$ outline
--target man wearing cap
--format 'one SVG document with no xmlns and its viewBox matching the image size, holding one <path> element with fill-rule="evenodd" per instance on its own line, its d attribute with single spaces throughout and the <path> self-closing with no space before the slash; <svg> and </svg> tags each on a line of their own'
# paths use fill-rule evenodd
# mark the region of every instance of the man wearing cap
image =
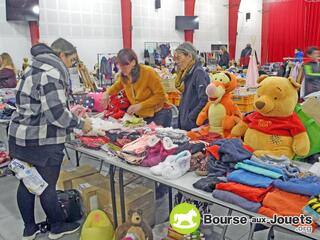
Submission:
<svg viewBox="0 0 320 240">
<path fill-rule="evenodd" d="M 206 104 L 208 99 L 206 92 L 206 88 L 210 81 L 210 79 L 208 75 L 203 68 L 201 63 L 197 55 L 197 51 L 193 45 L 189 42 L 185 42 L 180 45 L 176 50 L 176 61 L 179 71 L 177 75 L 176 82 L 176 88 L 182 93 L 182 97 L 179 108 L 179 117 L 178 124 L 179 128 L 188 131 L 192 129 L 197 127 L 196 122 L 198 115 Z"/>
</svg>

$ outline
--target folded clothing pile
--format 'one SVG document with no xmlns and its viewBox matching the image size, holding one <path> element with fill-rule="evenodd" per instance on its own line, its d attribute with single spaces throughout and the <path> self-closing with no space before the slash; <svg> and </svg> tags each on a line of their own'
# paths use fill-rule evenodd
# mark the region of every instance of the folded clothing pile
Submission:
<svg viewBox="0 0 320 240">
<path fill-rule="evenodd" d="M 215 188 L 215 184 L 219 183 L 216 178 L 225 176 L 234 169 L 235 165 L 239 162 L 249 158 L 252 156 L 252 153 L 245 148 L 242 143 L 239 139 L 225 139 L 219 140 L 213 142 L 211 146 L 207 147 L 207 157 L 205 162 L 208 176 L 207 179 L 201 179 L 193 185 L 194 187 L 208 192 L 212 192 Z M 210 185 L 210 181 L 212 181 L 212 185 Z"/>
<path fill-rule="evenodd" d="M 262 202 L 265 196 L 271 189 L 271 187 L 267 188 L 258 188 L 249 186 L 234 182 L 227 182 L 225 183 L 220 183 L 216 184 L 215 189 L 220 190 L 231 192 L 240 196 L 250 201 L 255 202 Z"/>
<path fill-rule="evenodd" d="M 223 201 L 226 202 L 236 205 L 246 210 L 253 212 L 258 212 L 261 207 L 261 203 L 250 201 L 234 193 L 227 191 L 221 190 L 217 190 L 217 189 L 212 192 L 213 197 Z"/>
<path fill-rule="evenodd" d="M 142 166 L 147 167 L 152 167 L 157 165 L 164 160 L 169 156 L 175 154 L 177 150 L 178 146 L 178 145 L 174 144 L 170 138 L 166 137 L 165 136 L 162 140 L 156 136 L 152 136 L 148 141 L 147 146 L 147 150 L 146 155 L 141 164 Z"/>
<path fill-rule="evenodd" d="M 110 143 L 111 142 L 117 146 L 121 147 L 121 148 L 125 145 L 141 137 L 142 135 L 141 133 L 133 129 L 127 130 L 117 129 L 119 130 L 111 130 L 106 132 L 106 136 L 110 139 Z"/>
<path fill-rule="evenodd" d="M 107 121 L 100 118 L 90 118 L 90 120 L 92 124 L 92 129 L 91 131 L 87 133 L 83 133 L 82 130 L 78 129 L 76 129 L 73 131 L 77 134 L 75 135 L 84 136 L 106 136 L 106 132 L 112 130 L 119 129 L 123 128 L 121 124 L 117 122 Z"/>
<path fill-rule="evenodd" d="M 208 176 L 224 176 L 228 173 L 232 171 L 237 163 L 249 158 L 252 156 L 252 153 L 245 148 L 242 143 L 239 139 L 224 139 L 222 140 L 218 140 L 213 143 L 211 147 L 207 148 L 208 156 Z"/>
<path fill-rule="evenodd" d="M 294 193 L 307 196 L 316 196 L 320 194 L 320 177 L 314 176 L 308 176 L 306 177 L 296 178 L 292 178 L 287 181 L 277 180 L 273 182 L 273 185 L 277 188 L 287 192 Z"/>
<path fill-rule="evenodd" d="M 146 123 L 143 119 L 144 118 L 140 118 L 133 116 L 129 118 L 125 120 L 124 119 L 123 126 L 129 128 L 134 128 L 143 127 L 147 124 Z"/>
<path fill-rule="evenodd" d="M 79 138 L 79 139 L 82 145 L 88 148 L 95 149 L 100 149 L 102 145 L 103 145 L 109 142 L 109 139 L 106 137 L 93 137 L 83 136 Z"/>
<path fill-rule="evenodd" d="M 149 141 L 153 136 L 154 135 L 142 135 L 142 136 L 135 140 L 127 144 L 122 147 L 122 151 L 118 153 L 120 157 L 124 159 L 126 161 L 131 164 L 137 165 L 141 165 L 146 155 L 148 143 Z"/>
<path fill-rule="evenodd" d="M 292 161 L 287 158 L 286 156 L 278 157 L 262 156 L 259 158 L 253 155 L 252 154 L 251 160 L 251 164 L 260 167 L 274 171 L 282 174 L 282 179 L 287 180 L 290 178 L 298 177 L 301 171 L 300 170 L 297 166 L 293 165 Z"/>
<path fill-rule="evenodd" d="M 187 136 L 187 132 L 183 130 L 170 128 L 157 128 L 156 131 L 156 135 L 160 138 L 168 137 L 176 144 L 181 144 L 185 143 L 189 141 L 189 139 Z"/>
<path fill-rule="evenodd" d="M 310 198 L 305 196 L 284 191 L 281 190 L 277 188 L 275 188 L 268 192 L 263 201 L 262 206 L 259 210 L 258 213 L 259 213 L 268 217 L 273 218 L 274 215 L 289 216 L 300 216 L 301 213 L 302 215 L 302 210 L 308 203 L 309 199 Z"/>
<path fill-rule="evenodd" d="M 105 113 L 105 118 L 107 118 L 111 117 L 115 119 L 120 119 L 125 115 L 125 111 L 130 105 L 129 100 L 128 100 L 124 91 L 120 91 L 118 94 L 112 95 L 110 97 L 110 101 Z"/>
<path fill-rule="evenodd" d="M 188 172 L 190 168 L 191 154 L 189 151 L 185 151 L 181 152 L 176 155 L 171 155 L 166 158 L 165 161 L 161 162 L 157 165 L 153 167 L 150 168 L 152 174 L 159 176 L 161 176 L 167 179 L 176 179 L 182 176 Z"/>
<path fill-rule="evenodd" d="M 193 130 L 188 132 L 187 134 L 190 139 L 195 140 L 200 140 L 205 141 L 209 143 L 210 143 L 216 140 L 222 139 L 222 136 L 220 134 L 216 133 L 209 132 L 209 128 L 207 127 L 205 127 L 198 130 Z"/>
</svg>

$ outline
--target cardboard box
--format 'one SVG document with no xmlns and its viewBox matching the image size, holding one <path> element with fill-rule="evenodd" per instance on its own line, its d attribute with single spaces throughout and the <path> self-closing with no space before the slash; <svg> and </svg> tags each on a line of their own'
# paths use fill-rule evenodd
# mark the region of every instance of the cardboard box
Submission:
<svg viewBox="0 0 320 240">
<path fill-rule="evenodd" d="M 111 194 L 109 176 L 106 177 L 98 173 L 91 175 L 82 177 L 71 180 L 71 185 L 73 189 L 77 189 L 81 194 L 83 199 L 83 204 L 87 213 L 95 209 L 99 209 L 104 210 L 109 216 L 113 222 L 113 216 Z M 132 183 L 124 187 L 126 188 L 124 189 L 125 199 L 125 209 L 127 214 L 130 209 L 134 210 L 139 209 L 143 210 L 143 216 L 146 222 L 147 222 L 151 225 L 154 225 L 154 212 L 155 208 L 154 204 L 155 202 L 153 189 Z M 121 214 L 119 192 L 119 186 L 117 182 L 115 182 L 116 198 L 118 221 L 120 224 L 121 220 Z M 136 176 L 124 174 L 124 178 L 127 183 L 131 182 Z M 117 179 L 117 176 L 114 177 Z"/>
<path fill-rule="evenodd" d="M 57 182 L 57 190 L 65 190 L 72 189 L 72 180 L 86 176 L 94 174 L 98 172 L 96 169 L 89 165 L 83 165 L 71 170 L 62 170 L 60 173 L 59 178 Z"/>
<path fill-rule="evenodd" d="M 143 217 L 145 221 L 151 225 L 154 225 L 155 221 L 154 210 L 155 212 L 155 202 L 154 193 L 152 189 L 139 185 L 133 184 L 129 184 L 131 185 L 126 186 L 124 196 L 125 194 L 125 208 L 127 220 L 128 220 L 128 211 L 131 210 L 141 209 L 143 212 Z M 98 193 L 99 208 L 104 210 L 109 216 L 111 221 L 113 222 L 113 214 L 111 196 L 110 191 L 103 190 L 99 190 Z M 118 223 L 121 223 L 121 214 L 119 192 L 119 188 L 116 184 L 116 199 L 117 213 Z"/>
</svg>

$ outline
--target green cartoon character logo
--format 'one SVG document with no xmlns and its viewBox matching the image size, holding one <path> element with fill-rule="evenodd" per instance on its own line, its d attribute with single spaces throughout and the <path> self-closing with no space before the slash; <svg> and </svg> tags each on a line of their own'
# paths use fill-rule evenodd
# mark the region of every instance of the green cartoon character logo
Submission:
<svg viewBox="0 0 320 240">
<path fill-rule="evenodd" d="M 172 211 L 170 215 L 170 223 L 173 229 L 177 232 L 181 234 L 190 234 L 197 230 L 199 228 L 201 220 L 201 216 L 199 211 L 194 205 L 187 203 L 184 203 L 177 205 Z"/>
</svg>

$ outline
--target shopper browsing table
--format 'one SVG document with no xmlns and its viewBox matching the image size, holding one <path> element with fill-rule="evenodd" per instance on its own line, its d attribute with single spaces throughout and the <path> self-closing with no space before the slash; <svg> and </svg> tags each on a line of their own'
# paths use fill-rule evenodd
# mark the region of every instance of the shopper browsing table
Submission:
<svg viewBox="0 0 320 240">
<path fill-rule="evenodd" d="M 0 56 L 0 88 L 15 88 L 17 84 L 15 69 L 15 67 L 11 57 L 8 53 L 2 53 Z"/>
<path fill-rule="evenodd" d="M 15 158 L 33 165 L 42 177 L 49 185 L 40 196 L 41 205 L 51 225 L 49 239 L 57 239 L 66 234 L 72 233 L 78 230 L 80 225 L 77 223 L 63 223 L 63 213 L 57 198 L 56 185 L 64 155 L 64 144 L 68 135 L 73 128 L 78 128 L 86 132 L 91 131 L 91 124 L 89 120 L 81 120 L 70 112 L 68 108 L 68 89 L 67 85 L 69 76 L 67 68 L 71 66 L 75 57 L 76 49 L 72 44 L 65 40 L 60 38 L 52 43 L 51 48 L 44 44 L 37 44 L 31 48 L 31 53 L 33 57 L 29 70 L 24 74 L 17 87 L 16 104 L 17 110 L 13 113 L 9 129 L 9 150 L 11 157 Z M 22 239 L 29 240 L 35 239 L 37 235 L 40 231 L 35 222 L 34 211 L 35 195 L 31 194 L 21 180 L 17 194 L 17 199 L 20 212 L 24 221 L 25 227 Z"/>
<path fill-rule="evenodd" d="M 197 127 L 196 122 L 198 115 L 206 104 L 208 99 L 206 92 L 206 88 L 210 81 L 208 74 L 206 73 L 197 57 L 197 52 L 194 46 L 190 42 L 185 42 L 179 46 L 176 50 L 176 61 L 179 71 L 176 80 L 176 88 L 182 93 L 182 97 L 179 108 L 179 118 L 178 122 L 179 128 L 188 131 L 192 129 Z"/>
<path fill-rule="evenodd" d="M 310 59 L 303 64 L 304 73 L 305 77 L 305 96 L 310 94 L 316 92 L 320 91 L 320 50 L 316 47 L 311 47 L 306 50 L 307 55 Z"/>
<path fill-rule="evenodd" d="M 120 69 L 120 73 L 115 83 L 107 90 L 102 99 L 101 103 L 105 108 L 108 104 L 110 95 L 116 94 L 120 91 L 124 89 L 125 92 L 131 105 L 126 112 L 131 115 L 136 115 L 144 119 L 148 123 L 153 122 L 164 127 L 168 127 L 171 125 L 172 117 L 172 113 L 170 107 L 167 103 L 167 98 L 159 76 L 152 68 L 138 63 L 138 59 L 136 53 L 130 49 L 121 49 L 117 56 L 117 60 Z"/>
</svg>

